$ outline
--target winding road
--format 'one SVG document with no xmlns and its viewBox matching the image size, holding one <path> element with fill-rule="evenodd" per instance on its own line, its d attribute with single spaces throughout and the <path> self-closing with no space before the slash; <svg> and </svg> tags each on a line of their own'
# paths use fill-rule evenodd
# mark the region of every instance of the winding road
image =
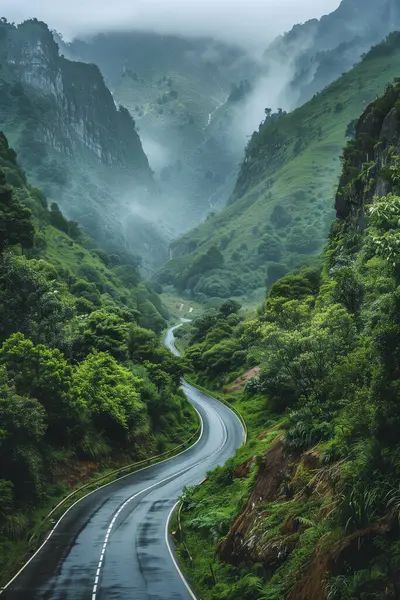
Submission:
<svg viewBox="0 0 400 600">
<path fill-rule="evenodd" d="M 3 591 L 2 600 L 186 600 L 195 598 L 177 565 L 168 532 L 170 517 L 184 487 L 199 484 L 208 471 L 226 462 L 244 441 L 244 429 L 238 417 L 224 405 L 183 381 L 183 391 L 201 417 L 202 425 L 200 437 L 193 446 L 176 456 L 120 479 L 89 494 L 67 511 L 56 525 L 47 541 Z M 174 341 L 174 327 L 167 332 L 165 344 L 174 354 L 178 354 Z"/>
</svg>

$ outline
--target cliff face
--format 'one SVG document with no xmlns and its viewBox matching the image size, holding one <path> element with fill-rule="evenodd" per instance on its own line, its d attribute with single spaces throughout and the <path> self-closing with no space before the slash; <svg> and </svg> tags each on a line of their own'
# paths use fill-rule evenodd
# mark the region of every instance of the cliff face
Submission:
<svg viewBox="0 0 400 600">
<path fill-rule="evenodd" d="M 143 206 L 149 212 L 153 198 L 156 193 L 152 173 L 133 120 L 127 109 L 117 106 L 98 68 L 94 65 L 70 61 L 60 55 L 58 47 L 46 24 L 34 20 L 15 26 L 3 20 L 0 24 L 0 127 L 7 135 L 18 152 L 21 163 L 33 182 L 44 191 L 49 198 L 60 204 L 65 214 L 83 225 L 94 239 L 108 251 L 136 264 L 138 256 L 145 268 L 153 268 L 166 258 L 167 246 L 163 232 L 143 215 Z"/>
<path fill-rule="evenodd" d="M 129 109 L 139 127 L 144 146 L 164 192 L 159 207 L 162 220 L 179 235 L 202 221 L 209 212 L 225 204 L 232 190 L 246 141 L 245 132 L 240 135 L 235 124 L 235 118 L 244 100 L 245 83 L 239 84 L 242 80 L 255 81 L 260 66 L 241 49 L 206 38 L 190 38 L 139 31 L 121 32 L 108 32 L 83 40 L 74 40 L 68 44 L 60 43 L 60 49 L 68 58 L 98 64 L 115 98 Z"/>
<path fill-rule="evenodd" d="M 344 167 L 336 199 L 337 218 L 342 219 L 349 218 L 362 227 L 365 219 L 365 208 L 377 197 L 384 196 L 393 190 L 393 182 L 394 171 L 400 150 L 400 92 L 398 86 L 390 85 L 382 98 L 368 106 L 357 125 L 355 140 L 348 145 L 344 152 Z M 400 34 L 396 35 L 400 40 Z"/>
<path fill-rule="evenodd" d="M 79 150 L 84 149 L 94 155 L 102 164 L 129 169 L 143 180 L 151 180 L 151 172 L 133 121 L 128 112 L 123 107 L 117 108 L 97 66 L 67 60 L 59 54 L 58 47 L 46 24 L 35 21 L 28 21 L 16 27 L 2 22 L 0 37 L 1 53 L 6 64 L 9 79 L 20 83 L 54 102 L 54 110 L 53 119 L 44 121 L 41 136 L 56 149 L 70 155 Z"/>
</svg>

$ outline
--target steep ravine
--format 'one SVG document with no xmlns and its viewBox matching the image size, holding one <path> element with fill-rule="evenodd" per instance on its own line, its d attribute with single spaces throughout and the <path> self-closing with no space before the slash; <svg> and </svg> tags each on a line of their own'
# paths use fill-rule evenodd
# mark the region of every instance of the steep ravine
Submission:
<svg viewBox="0 0 400 600">
<path fill-rule="evenodd" d="M 287 114 L 280 113 L 269 116 L 249 141 L 232 197 L 227 207 L 172 244 L 172 258 L 159 273 L 158 280 L 162 283 L 174 284 L 180 292 L 185 292 L 200 300 L 210 297 L 248 297 L 255 289 L 262 295 L 265 284 L 269 287 L 284 274 L 301 264 L 312 263 L 325 244 L 334 215 L 334 198 L 341 172 L 340 154 L 344 145 L 354 134 L 354 123 L 365 108 L 399 74 L 400 58 L 400 35 L 394 34 L 368 53 L 361 62 L 301 107 Z"/>
</svg>

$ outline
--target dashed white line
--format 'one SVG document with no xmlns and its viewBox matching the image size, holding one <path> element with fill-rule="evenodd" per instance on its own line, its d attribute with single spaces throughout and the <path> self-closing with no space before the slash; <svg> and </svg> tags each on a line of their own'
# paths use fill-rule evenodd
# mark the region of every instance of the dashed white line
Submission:
<svg viewBox="0 0 400 600">
<path fill-rule="evenodd" d="M 96 573 L 96 577 L 92 592 L 92 600 L 96 598 L 98 586 L 98 580 L 101 573 L 104 555 L 109 539 L 110 534 L 116 521 L 118 517 L 127 505 L 140 496 L 163 484 L 176 478 L 188 471 L 192 469 L 194 465 L 190 465 L 192 466 L 187 466 L 183 469 L 177 472 L 162 480 L 155 483 L 140 491 L 133 495 L 124 502 L 115 514 L 107 530 L 105 540 L 102 547 L 102 551 L 99 562 L 97 567 L 97 571 L 100 571 L 98 577 Z"/>
<path fill-rule="evenodd" d="M 113 527 L 118 517 L 127 505 L 140 496 L 148 492 L 157 487 L 161 486 L 165 483 L 178 477 L 188 471 L 192 469 L 200 463 L 196 463 L 188 467 L 188 466 L 181 470 L 158 482 L 157 482 L 138 492 L 126 500 L 120 507 L 113 517 L 106 532 L 101 554 L 97 569 L 95 581 L 92 593 L 92 600 L 96 600 L 97 594 L 99 577 L 100 576 L 103 563 L 104 555 Z M 174 565 L 178 572 L 181 578 L 194 600 L 197 600 L 186 581 L 175 559 L 169 544 L 168 537 L 168 530 L 170 519 L 174 509 L 173 508 L 167 519 L 166 530 L 166 544 L 173 561 Z M 218 454 L 225 445 L 228 438 L 226 425 L 218 413 L 217 414 L 218 418 L 222 427 L 223 433 L 223 440 L 218 449 L 213 452 L 213 454 Z M 203 426 L 203 419 L 202 421 L 202 428 Z M 97 574 L 99 571 L 99 576 Z"/>
<path fill-rule="evenodd" d="M 120 477 L 109 483 L 103 485 L 90 492 L 77 500 L 64 512 L 54 526 L 38 549 L 35 552 L 19 570 L 0 590 L 0 595 L 14 582 L 25 569 L 36 557 L 41 551 L 50 539 L 61 522 L 74 507 L 88 497 L 94 494 L 100 490 L 112 485 L 122 480 L 167 462 L 171 461 L 184 454 L 192 450 L 202 439 L 204 431 L 204 422 L 202 417 L 198 410 L 193 406 L 200 420 L 200 433 L 198 439 L 188 448 L 171 457 L 162 460 L 156 463 L 149 465 L 138 470 Z"/>
<path fill-rule="evenodd" d="M 164 463 L 171 461 L 180 456 L 190 451 L 202 440 L 204 431 L 204 422 L 202 417 L 197 409 L 193 407 L 196 411 L 199 417 L 201 425 L 201 430 L 198 438 L 193 445 L 172 457 L 163 460 L 159 462 L 123 476 L 90 492 L 72 504 L 61 516 L 40 547 L 8 583 L 0 590 L 0 594 L 7 589 L 40 552 L 50 539 L 61 522 L 65 517 L 77 504 L 98 491 L 137 473 L 142 472 Z M 91 600 L 96 600 L 105 553 L 110 536 L 112 530 L 116 520 L 126 505 L 132 501 L 137 497 L 166 482 L 170 479 L 177 477 L 186 471 L 196 466 L 192 465 L 149 487 L 139 492 L 127 500 L 120 508 L 114 516 L 110 524 L 106 534 L 97 568 L 93 587 Z M 166 543 L 175 567 L 190 595 L 192 599 L 197 600 L 184 577 L 176 561 L 170 546 L 167 534 Z M 226 426 L 219 414 L 219 419 L 222 424 L 224 432 L 224 439 L 220 447 L 215 452 L 216 455 L 225 444 L 227 439 L 227 431 Z M 173 508 L 168 516 L 166 528 L 167 533 L 173 510 Z M 231 408 L 224 406 L 227 408 L 237 417 Z"/>
</svg>

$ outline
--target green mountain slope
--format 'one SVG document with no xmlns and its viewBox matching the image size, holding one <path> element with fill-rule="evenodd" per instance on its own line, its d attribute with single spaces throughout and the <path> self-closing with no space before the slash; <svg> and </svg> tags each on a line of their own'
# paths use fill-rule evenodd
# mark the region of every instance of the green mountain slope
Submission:
<svg viewBox="0 0 400 600">
<path fill-rule="evenodd" d="M 171 284 L 200 298 L 206 296 L 226 297 L 247 295 L 250 291 L 272 283 L 290 269 L 320 252 L 326 238 L 333 215 L 332 206 L 341 166 L 339 156 L 352 123 L 364 106 L 376 97 L 400 73 L 400 37 L 395 33 L 382 45 L 371 51 L 362 62 L 306 104 L 290 114 L 268 117 L 251 139 L 241 169 L 234 194 L 228 207 L 171 245 L 173 258 L 160 273 L 158 281 Z M 211 260 L 206 259 L 211 252 Z"/>
<path fill-rule="evenodd" d="M 242 319 L 234 302 L 228 302 L 189 325 L 186 335 L 190 347 L 186 354 L 205 385 L 217 387 L 242 413 L 249 426 L 249 441 L 227 465 L 213 473 L 203 485 L 187 492 L 181 516 L 180 555 L 204 600 L 346 600 L 381 599 L 397 600 L 400 568 L 399 522 L 400 326 L 400 82 L 396 83 L 366 109 L 357 125 L 355 139 L 345 148 L 342 175 L 336 198 L 337 217 L 323 255 L 322 268 L 302 268 L 276 282 L 253 320 Z"/>
</svg>

